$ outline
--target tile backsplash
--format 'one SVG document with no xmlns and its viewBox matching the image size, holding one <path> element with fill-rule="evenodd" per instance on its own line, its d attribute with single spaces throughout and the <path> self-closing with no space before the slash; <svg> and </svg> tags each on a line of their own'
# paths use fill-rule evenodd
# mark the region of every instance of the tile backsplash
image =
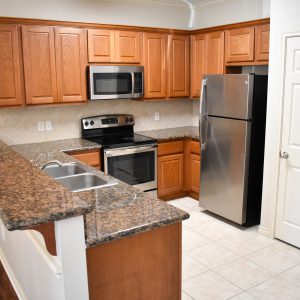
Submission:
<svg viewBox="0 0 300 300">
<path fill-rule="evenodd" d="M 186 99 L 168 101 L 164 100 L 146 101 L 118 100 L 90 101 L 86 104 L 78 105 L 38 107 L 13 108 L 0 110 L 0 139 L 9 144 L 17 144 L 38 142 L 80 137 L 81 136 L 80 127 L 80 119 L 84 117 L 106 114 L 119 113 L 127 113 L 135 115 L 135 131 L 149 130 L 175 127 L 182 126 L 192 126 L 195 121 L 193 117 L 194 101 Z M 52 121 L 52 131 L 38 131 L 38 121 Z M 155 111 L 160 113 L 160 120 L 155 122 L 154 118 Z"/>
</svg>

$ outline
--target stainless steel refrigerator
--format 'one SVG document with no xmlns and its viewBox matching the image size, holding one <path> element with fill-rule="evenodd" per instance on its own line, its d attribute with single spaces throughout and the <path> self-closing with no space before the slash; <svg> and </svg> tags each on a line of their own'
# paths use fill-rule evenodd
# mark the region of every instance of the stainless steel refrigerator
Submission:
<svg viewBox="0 0 300 300">
<path fill-rule="evenodd" d="M 250 74 L 227 74 L 225 75 L 206 75 L 202 82 L 202 92 L 200 102 L 200 118 L 201 164 L 199 205 L 209 211 L 239 224 L 250 226 L 259 223 L 260 219 L 262 186 L 265 133 L 266 106 L 267 98 L 267 76 Z"/>
</svg>

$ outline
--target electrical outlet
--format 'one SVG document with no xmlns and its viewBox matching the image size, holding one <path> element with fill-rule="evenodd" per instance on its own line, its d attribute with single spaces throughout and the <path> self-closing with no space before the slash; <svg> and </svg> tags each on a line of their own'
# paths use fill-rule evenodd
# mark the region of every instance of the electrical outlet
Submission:
<svg viewBox="0 0 300 300">
<path fill-rule="evenodd" d="M 51 131 L 52 129 L 52 121 L 45 121 L 45 130 L 47 131 Z"/>
<path fill-rule="evenodd" d="M 45 125 L 43 121 L 38 121 L 38 131 L 45 131 Z"/>
<path fill-rule="evenodd" d="M 154 117 L 155 121 L 159 121 L 160 120 L 160 116 L 159 112 L 155 112 Z"/>
</svg>

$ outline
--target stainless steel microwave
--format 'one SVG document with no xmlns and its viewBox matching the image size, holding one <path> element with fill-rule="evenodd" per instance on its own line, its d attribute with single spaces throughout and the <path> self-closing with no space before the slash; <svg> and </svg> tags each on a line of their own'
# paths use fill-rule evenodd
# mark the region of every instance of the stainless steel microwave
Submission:
<svg viewBox="0 0 300 300">
<path fill-rule="evenodd" d="M 143 90 L 144 86 L 143 81 L 144 66 L 89 66 L 89 84 L 90 100 L 118 99 L 119 98 L 129 98 L 134 99 L 143 97 Z"/>
</svg>

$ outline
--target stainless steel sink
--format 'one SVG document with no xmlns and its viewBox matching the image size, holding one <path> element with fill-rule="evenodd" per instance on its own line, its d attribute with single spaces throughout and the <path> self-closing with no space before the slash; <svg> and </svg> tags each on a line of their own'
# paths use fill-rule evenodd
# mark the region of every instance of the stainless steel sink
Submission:
<svg viewBox="0 0 300 300">
<path fill-rule="evenodd" d="M 74 192 L 76 192 L 100 188 L 116 185 L 118 180 L 114 180 L 110 179 L 106 180 L 102 178 L 91 173 L 86 173 L 84 174 L 76 175 L 67 177 L 59 178 L 56 179 L 57 181 L 66 187 L 70 190 Z"/>
<path fill-rule="evenodd" d="M 48 175 L 54 178 L 58 178 L 75 175 L 84 173 L 88 172 L 86 170 L 77 164 L 75 163 L 70 163 L 66 164 L 61 165 L 63 166 L 55 165 L 50 165 L 45 167 L 44 170 Z"/>
</svg>

